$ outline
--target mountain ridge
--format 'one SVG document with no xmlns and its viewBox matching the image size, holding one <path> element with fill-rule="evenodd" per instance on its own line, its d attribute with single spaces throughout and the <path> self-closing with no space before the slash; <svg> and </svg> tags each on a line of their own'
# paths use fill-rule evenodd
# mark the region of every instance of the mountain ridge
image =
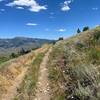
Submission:
<svg viewBox="0 0 100 100">
<path fill-rule="evenodd" d="M 16 37 L 12 38 L 10 39 L 11 38 L 7 39 L 9 38 L 2 39 L 4 38 L 0 39 L 0 54 L 2 55 L 11 54 L 12 52 L 16 53 L 17 52 L 21 49 L 23 48 L 24 49 L 29 50 L 41 47 L 43 44 L 48 44 L 53 42 L 55 40 L 43 39 L 35 38 L 21 37 Z"/>
</svg>

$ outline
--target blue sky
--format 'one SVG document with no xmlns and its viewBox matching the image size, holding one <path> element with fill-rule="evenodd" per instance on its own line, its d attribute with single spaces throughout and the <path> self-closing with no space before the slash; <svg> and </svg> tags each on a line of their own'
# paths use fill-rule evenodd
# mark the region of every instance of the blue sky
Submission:
<svg viewBox="0 0 100 100">
<path fill-rule="evenodd" d="M 92 28 L 96 26 L 96 25 L 100 25 L 100 0 L 0 0 L 0 38 L 10 38 L 18 36 L 30 37 L 37 38 L 58 39 L 56 38 L 63 36 L 63 37 L 67 37 L 71 36 L 76 33 L 78 26 L 81 30 L 84 26 L 88 26 Z"/>
</svg>

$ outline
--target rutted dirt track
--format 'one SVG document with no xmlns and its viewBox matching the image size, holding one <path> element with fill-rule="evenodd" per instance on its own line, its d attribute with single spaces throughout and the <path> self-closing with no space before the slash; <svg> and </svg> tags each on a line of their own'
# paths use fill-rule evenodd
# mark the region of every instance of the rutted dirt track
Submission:
<svg viewBox="0 0 100 100">
<path fill-rule="evenodd" d="M 49 91 L 50 93 L 49 88 L 50 90 L 49 84 L 48 75 L 48 71 L 47 66 L 49 58 L 48 58 L 50 53 L 52 50 L 50 47 L 49 51 L 48 51 L 43 59 L 43 60 L 40 66 L 40 71 L 39 75 L 40 73 L 37 85 L 36 96 L 34 100 L 50 100 L 50 94 Z"/>
<path fill-rule="evenodd" d="M 30 66 L 30 65 L 35 58 L 36 55 L 41 52 L 43 52 L 48 48 L 41 48 L 39 49 L 34 52 L 32 52 L 26 55 L 20 57 L 12 61 L 12 60 L 6 64 L 4 65 L 4 69 L 1 71 L 0 69 L 0 100 L 13 100 L 14 97 L 17 93 L 17 89 L 21 86 L 20 85 L 22 82 L 27 72 L 27 71 Z"/>
</svg>

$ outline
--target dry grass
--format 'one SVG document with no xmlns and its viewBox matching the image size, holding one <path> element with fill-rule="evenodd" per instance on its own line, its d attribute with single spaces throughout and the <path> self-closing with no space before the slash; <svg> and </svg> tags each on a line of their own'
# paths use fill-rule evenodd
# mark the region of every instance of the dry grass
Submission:
<svg viewBox="0 0 100 100">
<path fill-rule="evenodd" d="M 5 94 L 8 93 L 6 92 L 10 90 L 9 89 L 12 85 L 13 87 L 13 84 L 16 79 L 23 71 L 26 67 L 31 61 L 34 57 L 34 53 L 31 53 L 17 58 L 15 59 L 13 59 L 7 62 L 3 63 L 0 67 L 0 97 Z"/>
<path fill-rule="evenodd" d="M 45 47 L 38 50 L 40 51 L 37 51 L 37 56 L 36 54 L 35 60 L 33 60 L 32 64 L 31 64 L 25 77 L 23 80 L 22 84 L 21 84 L 20 88 L 17 89 L 17 93 L 18 92 L 15 98 L 13 99 L 16 100 L 33 100 L 33 99 L 35 95 L 36 84 L 37 84 L 39 72 L 41 61 L 42 63 L 43 58 L 49 47 L 50 46 L 43 46 Z"/>
<path fill-rule="evenodd" d="M 100 27 L 97 27 L 96 29 L 79 34 L 69 39 L 59 42 L 54 46 L 53 51 L 51 54 L 49 64 L 49 78 L 51 82 L 50 87 L 51 85 L 52 93 L 51 91 L 52 96 L 52 100 L 72 100 L 73 97 L 76 100 L 100 100 Z"/>
<path fill-rule="evenodd" d="M 9 91 L 10 87 L 12 87 L 16 85 L 14 84 L 16 80 L 16 78 L 17 80 L 19 76 L 23 73 L 24 69 L 30 68 L 31 64 L 36 56 L 37 56 L 38 53 L 42 53 L 46 51 L 47 50 L 49 46 L 45 46 L 47 45 L 44 46 L 41 48 L 31 52 L 32 53 L 27 54 L 23 56 L 21 56 L 17 58 L 11 60 L 2 64 L 0 67 L 0 97 L 2 97 L 2 95 L 10 94 L 8 93 L 10 90 Z M 17 93 L 15 91 L 17 90 L 14 90 L 14 93 Z M 26 73 L 25 74 L 26 76 Z"/>
</svg>

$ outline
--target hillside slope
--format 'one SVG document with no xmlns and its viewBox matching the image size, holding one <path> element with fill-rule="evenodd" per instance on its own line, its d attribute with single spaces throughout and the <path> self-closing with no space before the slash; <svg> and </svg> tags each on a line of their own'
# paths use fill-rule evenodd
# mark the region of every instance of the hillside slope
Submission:
<svg viewBox="0 0 100 100">
<path fill-rule="evenodd" d="M 36 81 L 38 77 L 37 78 L 38 74 L 38 70 L 36 69 L 39 69 L 39 62 L 40 64 L 44 55 L 47 51 L 49 47 L 50 46 L 46 45 L 44 46 L 43 47 L 25 55 L 19 57 L 9 61 L 1 65 L 0 66 L 0 100 L 13 100 L 16 96 L 18 94 L 20 87 L 21 89 L 21 84 L 22 85 L 26 85 L 27 80 L 28 81 L 27 86 L 28 86 L 30 87 L 30 85 L 34 87 L 32 88 L 31 86 L 32 92 L 35 90 L 33 89 L 35 86 L 35 81 Z M 27 89 L 26 86 L 25 86 L 26 87 L 22 89 L 23 90 L 25 89 L 25 94 Z M 26 80 L 27 77 L 30 78 L 31 76 L 31 79 Z M 28 95 L 24 94 L 22 94 L 26 96 Z M 35 65 L 32 63 L 36 63 Z M 30 75 L 28 76 L 26 75 Z"/>
<path fill-rule="evenodd" d="M 100 27 L 98 27 L 92 30 L 86 31 L 70 38 L 68 39 L 57 42 L 54 46 L 51 54 L 49 58 L 49 62 L 48 66 L 49 70 L 49 76 L 51 91 L 52 99 L 50 100 L 100 100 Z"/>
</svg>

